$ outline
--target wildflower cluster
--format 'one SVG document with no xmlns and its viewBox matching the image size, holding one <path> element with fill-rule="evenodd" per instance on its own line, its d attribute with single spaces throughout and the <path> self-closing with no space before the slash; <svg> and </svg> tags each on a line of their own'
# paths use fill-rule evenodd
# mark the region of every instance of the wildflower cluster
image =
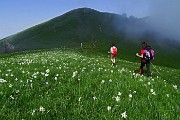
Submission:
<svg viewBox="0 0 180 120">
<path fill-rule="evenodd" d="M 140 75 L 132 70 L 132 63 L 137 69 L 140 65 L 123 60 L 119 60 L 116 67 L 111 67 L 108 59 L 100 55 L 89 56 L 78 51 L 66 50 L 53 50 L 51 51 L 46 51 L 34 52 L 27 54 L 20 54 L 4 58 L 0 58 L 1 67 L 0 68 L 0 94 L 2 102 L 1 103 L 2 109 L 0 112 L 0 119 L 9 119 L 13 116 L 15 117 L 11 119 L 17 119 L 21 118 L 26 119 L 92 119 L 96 118 L 99 119 L 133 119 L 134 116 L 138 119 L 150 119 L 148 118 L 156 119 L 156 115 L 160 117 L 159 119 L 175 119 L 180 116 L 176 113 L 179 112 L 179 104 L 176 100 L 180 99 L 179 92 L 179 84 L 174 83 L 172 84 L 167 80 L 165 80 L 156 74 L 150 78 L 145 75 Z M 169 71 L 169 75 L 175 72 L 179 73 L 179 71 L 174 70 L 173 72 Z M 159 67 L 158 71 L 163 72 L 164 68 Z"/>
</svg>

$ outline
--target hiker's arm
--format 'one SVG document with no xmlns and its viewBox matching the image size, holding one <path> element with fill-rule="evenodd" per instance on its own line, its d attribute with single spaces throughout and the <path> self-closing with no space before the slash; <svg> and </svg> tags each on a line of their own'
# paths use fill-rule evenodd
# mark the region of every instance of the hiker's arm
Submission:
<svg viewBox="0 0 180 120">
<path fill-rule="evenodd" d="M 137 56 L 141 58 L 143 58 L 143 54 L 139 55 L 137 52 L 136 55 Z"/>
<path fill-rule="evenodd" d="M 113 53 L 113 50 L 111 46 L 110 51 L 110 53 Z"/>
</svg>

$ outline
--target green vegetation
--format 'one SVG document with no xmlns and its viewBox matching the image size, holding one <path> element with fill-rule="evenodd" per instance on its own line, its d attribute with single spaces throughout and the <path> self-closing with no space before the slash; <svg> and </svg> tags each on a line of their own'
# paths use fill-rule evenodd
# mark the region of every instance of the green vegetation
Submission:
<svg viewBox="0 0 180 120">
<path fill-rule="evenodd" d="M 32 27 L 28 29 L 8 37 L 0 41 L 0 53 L 2 46 L 2 41 L 7 41 L 15 47 L 15 51 L 32 50 L 39 49 L 64 48 L 80 48 L 80 44 L 83 43 L 83 47 L 90 49 L 92 49 L 97 52 L 104 54 L 109 50 L 110 45 L 114 42 L 119 50 L 119 53 L 122 59 L 127 60 L 132 62 L 134 61 L 135 53 L 140 50 L 140 42 L 145 41 L 151 45 L 155 51 L 155 58 L 156 62 L 153 62 L 157 65 L 165 66 L 175 68 L 180 68 L 180 57 L 179 48 L 180 44 L 178 42 L 174 42 L 169 40 L 165 42 L 164 41 L 158 42 L 155 36 L 158 36 L 154 33 L 145 31 L 144 33 L 142 32 L 143 28 L 141 27 L 146 26 L 145 21 L 146 18 L 139 19 L 134 17 L 128 17 L 125 15 L 120 15 L 109 13 L 100 12 L 92 9 L 86 8 L 82 8 L 78 9 L 75 9 L 41 24 Z M 92 48 L 95 47 L 95 49 Z"/>
<path fill-rule="evenodd" d="M 0 119 L 8 119 L 13 120 L 22 119 L 27 120 L 32 119 L 36 120 L 43 119 L 72 119 L 76 120 L 83 119 L 119 119 L 140 120 L 157 120 L 162 119 L 171 120 L 180 119 L 180 91 L 179 86 L 180 70 L 166 67 L 163 67 L 155 65 L 151 66 L 153 73 L 152 77 L 147 77 L 146 73 L 141 76 L 135 72 L 139 67 L 139 63 L 131 62 L 121 59 L 121 53 L 117 57 L 117 67 L 112 67 L 110 63 L 110 59 L 101 52 L 73 49 L 55 49 L 53 50 L 43 50 L 14 53 L 3 55 L 0 56 L 0 104 Z"/>
</svg>

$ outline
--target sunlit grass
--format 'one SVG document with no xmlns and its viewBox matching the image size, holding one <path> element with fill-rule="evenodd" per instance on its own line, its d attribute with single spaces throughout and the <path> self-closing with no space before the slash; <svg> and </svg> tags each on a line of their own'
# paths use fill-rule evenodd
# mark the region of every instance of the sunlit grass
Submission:
<svg viewBox="0 0 180 120">
<path fill-rule="evenodd" d="M 139 64 L 126 61 L 117 58 L 117 66 L 112 68 L 109 58 L 99 55 L 88 55 L 82 52 L 74 50 L 55 50 L 49 51 L 43 50 L 45 51 L 19 54 L 0 58 L 1 67 L 0 68 L 0 94 L 1 98 L 0 107 L 0 119 L 126 119 L 135 119 L 139 120 L 158 119 L 180 119 L 180 103 L 179 81 L 180 70 L 156 66 L 151 66 L 153 73 L 153 77 L 148 77 L 146 75 L 140 75 L 133 71 L 139 68 Z"/>
</svg>

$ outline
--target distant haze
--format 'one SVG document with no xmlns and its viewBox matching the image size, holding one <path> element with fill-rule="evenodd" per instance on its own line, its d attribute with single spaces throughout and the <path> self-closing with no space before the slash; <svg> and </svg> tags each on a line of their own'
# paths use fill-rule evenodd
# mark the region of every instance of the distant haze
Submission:
<svg viewBox="0 0 180 120">
<path fill-rule="evenodd" d="M 160 35 L 165 38 L 174 39 L 180 41 L 180 7 L 180 0 L 151 0 L 150 3 L 150 18 L 148 22 L 152 27 L 153 29 L 157 30 Z"/>
</svg>

